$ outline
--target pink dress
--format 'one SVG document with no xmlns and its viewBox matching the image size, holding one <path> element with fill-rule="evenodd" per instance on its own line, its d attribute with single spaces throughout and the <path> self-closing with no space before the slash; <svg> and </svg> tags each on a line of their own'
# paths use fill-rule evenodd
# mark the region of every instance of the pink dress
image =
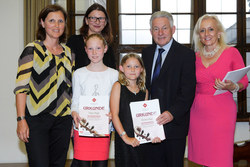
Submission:
<svg viewBox="0 0 250 167">
<path fill-rule="evenodd" d="M 234 136 L 237 113 L 237 108 L 231 92 L 227 92 L 219 95 L 214 96 L 215 90 L 213 87 L 216 78 L 220 78 L 222 80 L 228 71 L 239 69 L 244 67 L 243 59 L 237 49 L 233 47 L 226 48 L 216 62 L 207 68 L 202 63 L 199 53 L 197 53 L 196 60 L 196 73 L 197 81 L 195 98 L 190 113 L 190 125 L 188 139 L 188 158 L 189 160 L 199 164 L 211 167 L 233 167 L 233 152 Z M 248 79 L 245 75 L 240 82 L 246 88 L 248 84 Z"/>
</svg>

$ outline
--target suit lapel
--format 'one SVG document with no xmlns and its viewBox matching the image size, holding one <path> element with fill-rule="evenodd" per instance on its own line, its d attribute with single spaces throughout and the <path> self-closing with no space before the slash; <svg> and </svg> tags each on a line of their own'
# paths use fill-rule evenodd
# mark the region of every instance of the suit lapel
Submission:
<svg viewBox="0 0 250 167">
<path fill-rule="evenodd" d="M 148 61 L 151 62 L 153 62 L 148 64 L 150 65 L 148 69 L 150 69 L 149 74 L 146 74 L 150 76 L 148 77 L 149 79 L 149 83 L 151 83 L 152 74 L 152 70 L 154 56 L 156 48 L 156 45 L 152 45 L 152 49 L 149 49 L 150 52 L 148 54 Z"/>
</svg>

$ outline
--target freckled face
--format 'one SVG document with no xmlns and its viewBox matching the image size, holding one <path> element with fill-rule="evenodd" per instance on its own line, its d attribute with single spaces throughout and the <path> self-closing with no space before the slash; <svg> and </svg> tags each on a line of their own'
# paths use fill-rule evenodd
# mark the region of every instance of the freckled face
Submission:
<svg viewBox="0 0 250 167">
<path fill-rule="evenodd" d="M 218 40 L 221 33 L 218 30 L 216 25 L 216 21 L 214 19 L 208 18 L 209 19 L 205 19 L 201 22 L 199 35 L 201 43 L 205 45 L 205 46 L 209 46 L 216 47 L 217 43 L 218 45 Z"/>
<path fill-rule="evenodd" d="M 42 20 L 41 19 L 41 23 L 43 27 L 44 28 L 45 28 L 46 35 L 46 39 L 48 38 L 52 38 L 57 39 L 64 33 L 65 25 L 65 19 L 63 13 L 61 11 L 58 11 L 54 12 L 50 12 L 47 16 L 44 21 Z"/>
</svg>

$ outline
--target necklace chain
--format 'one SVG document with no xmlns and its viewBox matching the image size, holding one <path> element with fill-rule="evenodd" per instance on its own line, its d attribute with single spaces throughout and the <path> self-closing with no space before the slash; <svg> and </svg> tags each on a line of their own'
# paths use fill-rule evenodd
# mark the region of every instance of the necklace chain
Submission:
<svg viewBox="0 0 250 167">
<path fill-rule="evenodd" d="M 212 51 L 208 52 L 205 50 L 205 46 L 203 49 L 203 53 L 204 57 L 209 58 L 210 58 L 214 57 L 216 53 L 220 50 L 221 46 L 220 47 L 219 45 L 215 47 Z"/>
<path fill-rule="evenodd" d="M 130 86 L 130 89 L 129 90 L 136 95 L 138 90 L 139 90 L 138 86 L 136 89 L 133 90 Z"/>
</svg>

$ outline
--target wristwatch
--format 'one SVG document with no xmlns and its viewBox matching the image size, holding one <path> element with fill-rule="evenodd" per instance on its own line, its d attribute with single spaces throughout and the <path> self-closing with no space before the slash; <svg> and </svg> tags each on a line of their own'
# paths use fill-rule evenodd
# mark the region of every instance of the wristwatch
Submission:
<svg viewBox="0 0 250 167">
<path fill-rule="evenodd" d="M 120 135 L 120 137 L 124 136 L 126 133 L 124 130 Z"/>
<path fill-rule="evenodd" d="M 21 120 L 25 119 L 25 116 L 19 116 L 18 118 L 17 116 L 17 121 L 21 121 Z"/>
</svg>

